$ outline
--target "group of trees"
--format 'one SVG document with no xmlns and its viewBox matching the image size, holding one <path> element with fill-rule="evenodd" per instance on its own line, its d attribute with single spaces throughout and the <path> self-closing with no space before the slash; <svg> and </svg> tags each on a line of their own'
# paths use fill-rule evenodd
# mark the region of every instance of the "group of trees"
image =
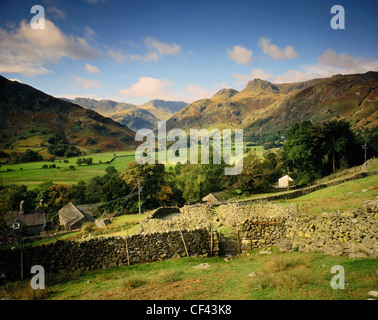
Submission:
<svg viewBox="0 0 378 320">
<path fill-rule="evenodd" d="M 9 161 L 11 164 L 22 163 L 38 161 L 42 161 L 43 159 L 42 155 L 41 155 L 37 152 L 30 149 L 28 149 L 23 153 L 17 153 L 14 151 L 13 151 L 9 154 L 3 153 L 4 156 L 8 156 L 9 157 Z"/>
<path fill-rule="evenodd" d="M 61 136 L 57 135 L 54 136 L 49 138 L 47 141 L 50 145 L 48 147 L 48 152 L 53 155 L 58 156 L 70 157 L 79 156 L 81 155 L 81 151 L 76 147 L 72 145 L 67 144 Z"/>
<path fill-rule="evenodd" d="M 303 184 L 335 172 L 340 169 L 345 169 L 349 167 L 362 164 L 364 162 L 363 137 L 357 134 L 352 131 L 348 122 L 342 121 L 330 121 L 320 124 L 314 124 L 310 121 L 304 121 L 294 125 L 289 131 L 287 140 L 283 147 L 283 161 L 290 171 L 295 171 L 298 175 L 298 181 Z"/>
<path fill-rule="evenodd" d="M 91 165 L 93 164 L 93 158 L 78 158 L 76 161 L 76 165 L 77 163 L 80 167 L 82 164 Z"/>
</svg>

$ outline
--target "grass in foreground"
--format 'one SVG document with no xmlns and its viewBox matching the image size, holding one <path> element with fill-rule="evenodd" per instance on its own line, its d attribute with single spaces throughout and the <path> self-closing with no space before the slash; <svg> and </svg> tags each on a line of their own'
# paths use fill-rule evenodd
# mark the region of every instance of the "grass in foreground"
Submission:
<svg viewBox="0 0 378 320">
<path fill-rule="evenodd" d="M 102 299 L 131 300 L 135 299 L 142 300 L 166 299 L 171 300 L 208 300 L 213 299 L 236 300 L 304 300 L 308 299 L 321 300 L 368 299 L 367 292 L 377 289 L 378 276 L 377 271 L 377 260 L 365 258 L 361 259 L 351 259 L 344 257 L 333 257 L 320 254 L 310 254 L 293 252 L 281 253 L 275 251 L 271 254 L 262 256 L 255 251 L 241 255 L 227 262 L 220 257 L 204 258 L 187 258 L 113 268 L 112 269 L 70 273 L 55 275 L 48 275 L 46 281 L 46 289 L 34 291 L 30 287 L 29 281 L 21 281 L 0 287 L 0 298 L 5 297 L 19 299 L 85 300 Z M 329 284 L 334 274 L 330 272 L 333 265 L 342 265 L 345 270 L 345 289 L 333 290 Z M 201 270 L 192 267 L 202 263 L 209 263 L 210 267 Z"/>
</svg>

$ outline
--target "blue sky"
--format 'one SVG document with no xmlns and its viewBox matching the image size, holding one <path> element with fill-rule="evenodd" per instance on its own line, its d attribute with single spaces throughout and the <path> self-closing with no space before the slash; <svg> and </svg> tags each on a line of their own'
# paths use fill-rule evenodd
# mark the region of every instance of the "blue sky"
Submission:
<svg viewBox="0 0 378 320">
<path fill-rule="evenodd" d="M 224 87 L 230 87 L 240 90 L 253 78 L 260 78 L 276 83 L 301 81 L 338 74 L 361 73 L 371 70 L 378 71 L 378 1 L 238 1 L 205 0 L 199 1 L 134 1 L 95 0 L 57 1 L 49 0 L 17 1 L 1 0 L 0 5 L 0 74 L 10 79 L 17 79 L 54 96 L 83 97 L 121 101 L 140 104 L 152 99 L 179 100 L 190 102 L 202 98 L 208 98 Z M 342 5 L 345 10 L 345 30 L 333 30 L 329 24 L 333 15 L 329 12 L 334 4 Z M 43 6 L 45 13 L 45 30 L 33 30 L 29 22 L 35 14 L 30 14 L 30 8 L 36 4 Z"/>
</svg>

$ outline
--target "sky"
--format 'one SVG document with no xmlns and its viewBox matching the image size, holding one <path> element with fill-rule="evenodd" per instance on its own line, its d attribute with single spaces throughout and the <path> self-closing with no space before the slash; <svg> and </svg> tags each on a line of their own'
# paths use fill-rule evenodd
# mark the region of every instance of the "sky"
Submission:
<svg viewBox="0 0 378 320">
<path fill-rule="evenodd" d="M 137 104 L 141 104 L 153 99 L 184 101 L 189 103 L 202 98 L 209 98 L 223 88 L 243 89 L 250 79 L 259 78 L 275 83 L 295 82 L 341 74 L 362 73 L 369 71 L 378 71 L 378 1 L 327 1 L 305 1 L 201 0 L 118 1 L 114 0 L 41 0 L 25 1 L 0 0 L 0 74 L 5 77 L 25 83 L 56 97 L 106 99 Z M 338 25 L 342 20 L 340 11 L 330 13 L 333 5 L 340 5 L 344 8 L 345 29 L 332 29 L 331 24 L 332 17 Z M 32 29 L 41 20 L 33 19 L 40 11 L 31 13 L 31 8 L 36 4 L 43 7 L 45 17 L 43 29 Z"/>
</svg>

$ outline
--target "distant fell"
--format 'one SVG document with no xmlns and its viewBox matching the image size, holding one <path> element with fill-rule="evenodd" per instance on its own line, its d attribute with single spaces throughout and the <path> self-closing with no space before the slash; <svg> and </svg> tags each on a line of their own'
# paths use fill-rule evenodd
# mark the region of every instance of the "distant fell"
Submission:
<svg viewBox="0 0 378 320">
<path fill-rule="evenodd" d="M 12 81 L 0 76 L 0 147 L 26 137 L 37 135 L 46 138 L 42 139 L 46 141 L 48 137 L 58 135 L 67 143 L 78 147 L 87 148 L 94 147 L 99 150 L 104 151 L 122 150 L 135 147 L 135 133 L 127 127 L 90 109 L 86 109 L 78 105 L 51 96 L 28 85 L 20 83 L 16 81 Z"/>
<path fill-rule="evenodd" d="M 353 128 L 362 130 L 376 127 L 378 123 L 378 72 L 368 72 L 364 74 L 336 75 L 328 78 L 314 79 L 308 81 L 292 83 L 275 84 L 265 80 L 255 79 L 248 82 L 245 88 L 239 91 L 232 89 L 222 89 L 209 99 L 201 99 L 190 104 L 172 116 L 167 123 L 167 130 L 174 128 L 180 128 L 186 130 L 193 128 L 216 128 L 220 129 L 227 128 L 244 128 L 246 136 L 251 135 L 263 136 L 287 131 L 294 123 L 305 120 L 320 122 L 328 120 L 343 119 L 351 123 Z"/>
</svg>

